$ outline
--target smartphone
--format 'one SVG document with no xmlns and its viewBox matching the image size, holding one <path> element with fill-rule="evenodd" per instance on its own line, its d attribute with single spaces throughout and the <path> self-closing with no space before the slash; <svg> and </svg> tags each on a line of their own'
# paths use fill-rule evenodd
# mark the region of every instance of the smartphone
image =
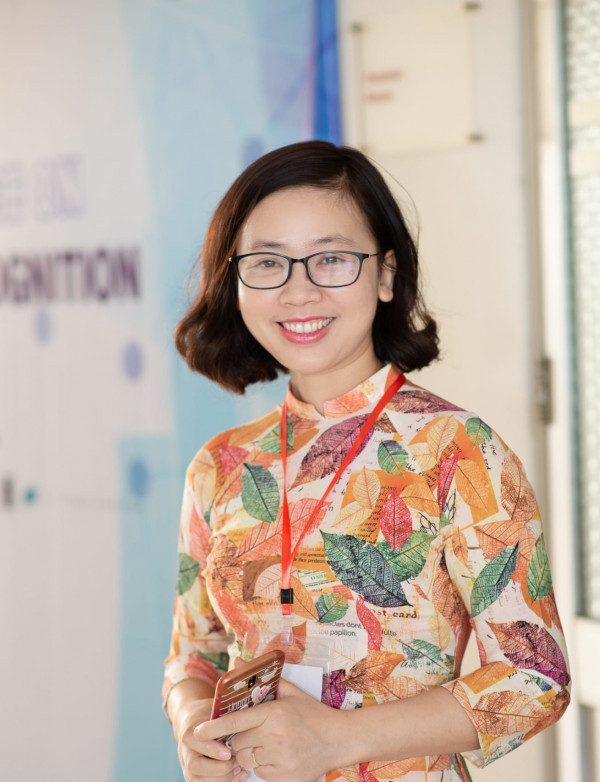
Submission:
<svg viewBox="0 0 600 782">
<path fill-rule="evenodd" d="M 278 649 L 264 654 L 251 661 L 238 666 L 222 676 L 217 683 L 212 707 L 211 720 L 246 707 L 250 707 L 275 698 L 284 663 L 284 653 Z"/>
</svg>

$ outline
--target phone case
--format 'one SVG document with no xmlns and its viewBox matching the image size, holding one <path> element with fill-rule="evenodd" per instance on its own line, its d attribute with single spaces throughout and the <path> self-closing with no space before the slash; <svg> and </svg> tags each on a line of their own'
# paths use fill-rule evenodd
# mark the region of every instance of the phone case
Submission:
<svg viewBox="0 0 600 782">
<path fill-rule="evenodd" d="M 275 650 L 262 655 L 251 661 L 235 668 L 222 676 L 217 683 L 212 707 L 211 720 L 240 709 L 253 706 L 275 697 L 285 658 L 283 652 L 279 650 Z"/>
</svg>

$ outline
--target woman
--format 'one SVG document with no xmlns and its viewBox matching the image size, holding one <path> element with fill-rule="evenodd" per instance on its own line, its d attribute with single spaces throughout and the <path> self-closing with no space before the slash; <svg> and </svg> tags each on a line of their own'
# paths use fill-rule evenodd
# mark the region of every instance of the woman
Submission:
<svg viewBox="0 0 600 782">
<path fill-rule="evenodd" d="M 417 252 L 395 200 L 377 170 L 360 152 L 322 142 L 305 142 L 271 152 L 251 165 L 233 184 L 214 214 L 202 252 L 203 275 L 197 299 L 178 327 L 175 342 L 190 366 L 235 393 L 286 370 L 291 378 L 285 403 L 260 419 L 216 436 L 200 451 L 188 470 L 180 532 L 180 568 L 171 651 L 166 663 L 165 708 L 172 721 L 186 780 L 243 780 L 250 769 L 266 780 L 307 782 L 327 774 L 327 780 L 468 780 L 462 752 L 479 766 L 495 760 L 559 718 L 568 703 L 569 676 L 536 501 L 517 458 L 483 420 L 414 385 L 402 372 L 423 368 L 438 356 L 437 331 L 419 295 Z M 287 674 L 302 686 L 281 682 L 279 699 L 211 722 L 209 716 L 215 681 L 228 666 L 276 647 L 286 651 Z M 482 667 L 461 675 L 461 661 L 471 628 L 476 633 Z M 305 693 L 316 670 L 320 701 Z M 231 751 L 216 739 L 232 732 Z"/>
</svg>

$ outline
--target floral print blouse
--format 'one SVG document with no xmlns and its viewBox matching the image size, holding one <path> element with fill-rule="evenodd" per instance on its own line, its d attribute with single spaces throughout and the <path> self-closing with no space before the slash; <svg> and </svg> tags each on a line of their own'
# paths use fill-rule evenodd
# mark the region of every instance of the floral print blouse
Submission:
<svg viewBox="0 0 600 782">
<path fill-rule="evenodd" d="M 478 766 L 494 761 L 557 720 L 568 704 L 570 677 L 537 503 L 518 458 L 483 420 L 406 381 L 387 404 L 302 542 L 293 566 L 293 644 L 284 648 L 288 662 L 319 663 L 324 669 L 322 701 L 336 708 L 368 707 L 393 699 L 410 697 L 434 686 L 445 686 L 465 709 L 479 734 L 480 749 L 463 754 Z M 197 455 L 187 471 L 179 540 L 179 567 L 171 649 L 167 659 L 163 695 L 184 678 L 195 677 L 212 683 L 241 655 L 245 660 L 280 645 L 281 609 L 279 597 L 281 570 L 282 471 L 279 434 L 281 407 L 257 420 L 215 436 Z M 326 403 L 323 415 L 288 392 L 287 451 L 288 494 L 293 544 L 363 424 L 397 371 L 389 364 L 351 391 Z M 328 772 L 327 781 L 374 782 L 378 780 L 465 780 L 470 778 L 461 754 L 367 763 Z M 481 665 L 473 672 L 461 672 L 461 662 L 471 629 L 475 632 Z"/>
</svg>

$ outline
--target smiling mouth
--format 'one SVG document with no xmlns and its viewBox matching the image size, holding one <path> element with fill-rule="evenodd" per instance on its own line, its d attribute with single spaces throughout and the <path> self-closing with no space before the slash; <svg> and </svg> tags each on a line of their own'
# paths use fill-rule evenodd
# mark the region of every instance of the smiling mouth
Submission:
<svg viewBox="0 0 600 782">
<path fill-rule="evenodd" d="M 316 332 L 328 326 L 333 320 L 333 318 L 327 318 L 312 321 L 302 322 L 281 322 L 280 324 L 284 330 L 299 334 L 308 334 Z"/>
</svg>

